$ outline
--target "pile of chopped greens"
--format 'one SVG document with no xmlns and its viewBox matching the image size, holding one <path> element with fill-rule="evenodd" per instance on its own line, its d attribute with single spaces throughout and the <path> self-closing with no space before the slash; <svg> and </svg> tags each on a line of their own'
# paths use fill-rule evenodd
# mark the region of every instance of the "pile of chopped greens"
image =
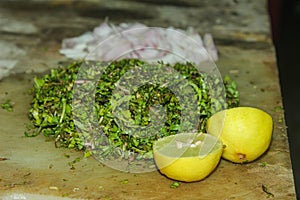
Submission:
<svg viewBox="0 0 300 200">
<path fill-rule="evenodd" d="M 131 152 L 151 158 L 152 154 L 152 143 L 159 138 L 178 133 L 183 126 L 180 122 L 181 111 L 181 106 L 176 96 L 169 88 L 154 84 L 144 84 L 125 101 L 129 101 L 129 110 L 124 111 L 134 122 L 136 126 L 146 126 L 151 124 L 150 109 L 152 105 L 160 105 L 164 107 L 166 111 L 166 116 L 164 120 L 164 125 L 159 131 L 148 136 L 138 137 L 135 133 L 131 133 L 120 128 L 112 115 L 113 104 L 112 95 L 119 79 L 129 70 L 138 66 L 142 66 L 145 62 L 135 59 L 126 59 L 112 62 L 105 70 L 97 82 L 95 92 L 94 107 L 98 120 L 99 126 L 107 137 L 107 141 L 96 141 L 94 144 L 103 154 L 118 157 L 128 158 L 123 152 Z M 28 115 L 33 125 L 25 133 L 26 136 L 31 137 L 41 134 L 54 139 L 56 147 L 76 148 L 83 151 L 87 146 L 86 142 L 82 141 L 82 136 L 87 131 L 76 126 L 74 121 L 76 117 L 72 111 L 73 102 L 74 86 L 79 70 L 83 63 L 91 65 L 91 68 L 97 66 L 97 62 L 77 61 L 65 67 L 61 66 L 52 70 L 47 74 L 39 78 L 34 77 L 33 97 Z M 170 65 L 158 62 L 159 67 L 172 67 L 188 80 L 197 95 L 199 109 L 201 112 L 198 127 L 196 131 L 205 132 L 206 121 L 215 111 L 238 106 L 239 102 L 239 95 L 235 82 L 226 77 L 222 80 L 208 76 L 204 73 L 200 74 L 196 68 L 190 63 Z M 212 99 L 208 83 L 217 91 L 219 86 L 225 88 L 226 102 L 218 102 L 225 100 L 216 98 Z M 107 148 L 107 143 L 109 143 L 113 148 Z M 222 89 L 220 88 L 220 95 L 222 95 Z"/>
</svg>

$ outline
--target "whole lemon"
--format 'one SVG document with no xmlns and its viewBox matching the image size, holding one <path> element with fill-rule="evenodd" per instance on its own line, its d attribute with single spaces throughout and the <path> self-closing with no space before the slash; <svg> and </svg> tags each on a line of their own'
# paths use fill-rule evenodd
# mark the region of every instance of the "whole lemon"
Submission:
<svg viewBox="0 0 300 200">
<path fill-rule="evenodd" d="M 219 162 L 222 154 L 223 148 L 222 142 L 218 138 L 207 134 L 187 133 L 178 134 L 169 136 L 160 139 L 154 142 L 153 148 L 154 158 L 156 164 L 161 173 L 172 179 L 180 181 L 188 182 L 199 181 L 206 177 L 215 169 Z"/>
<path fill-rule="evenodd" d="M 250 162 L 256 159 L 262 155 L 268 148 L 270 144 L 272 136 L 273 126 L 273 122 L 271 116 L 265 112 L 259 109 L 251 107 L 237 107 L 218 112 L 213 115 L 208 119 L 206 129 L 208 133 L 218 137 L 218 135 L 225 146 L 222 156 L 224 158 L 235 163 L 241 163 Z"/>
</svg>

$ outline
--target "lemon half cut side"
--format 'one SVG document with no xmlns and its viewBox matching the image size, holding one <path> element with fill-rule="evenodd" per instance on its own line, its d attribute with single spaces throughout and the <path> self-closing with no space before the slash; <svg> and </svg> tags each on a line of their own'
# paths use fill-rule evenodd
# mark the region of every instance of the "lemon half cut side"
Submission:
<svg viewBox="0 0 300 200">
<path fill-rule="evenodd" d="M 206 129 L 208 133 L 214 135 L 219 136 L 225 146 L 222 157 L 227 160 L 231 161 L 235 163 L 244 163 L 253 161 L 260 157 L 268 148 L 270 144 L 272 138 L 273 126 L 273 122 L 272 118 L 269 114 L 262 110 L 257 108 L 249 107 L 237 107 L 218 112 L 211 116 L 208 120 Z"/>
<path fill-rule="evenodd" d="M 219 162 L 222 154 L 223 148 L 222 142 L 216 137 L 212 135 L 207 134 L 191 133 L 182 133 L 173 135 L 162 138 L 154 142 L 153 148 L 154 158 L 156 164 L 161 173 L 169 178 L 180 181 L 187 182 L 200 181 L 206 177 L 215 169 Z"/>
</svg>

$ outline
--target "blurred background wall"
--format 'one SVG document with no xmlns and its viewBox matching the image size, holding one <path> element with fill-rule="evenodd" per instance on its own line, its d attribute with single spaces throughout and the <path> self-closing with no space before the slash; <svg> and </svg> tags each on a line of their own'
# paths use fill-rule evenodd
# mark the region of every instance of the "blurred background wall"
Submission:
<svg viewBox="0 0 300 200">
<path fill-rule="evenodd" d="M 300 199 L 300 147 L 300 81 L 300 64 L 299 60 L 300 56 L 300 0 L 269 0 L 269 8 L 271 20 L 273 40 L 276 47 L 278 66 L 280 74 L 280 78 L 283 100 L 285 111 L 286 122 L 288 127 L 288 133 L 290 145 L 293 168 L 295 178 L 295 182 L 297 190 L 298 199 Z"/>
</svg>

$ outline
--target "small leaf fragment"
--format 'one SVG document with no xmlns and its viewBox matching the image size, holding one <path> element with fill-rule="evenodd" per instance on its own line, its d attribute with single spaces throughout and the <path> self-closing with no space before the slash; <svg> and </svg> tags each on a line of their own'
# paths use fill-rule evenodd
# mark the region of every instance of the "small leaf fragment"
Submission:
<svg viewBox="0 0 300 200">
<path fill-rule="evenodd" d="M 123 181 L 122 179 L 120 183 L 123 184 L 128 184 L 129 182 L 129 180 L 128 179 L 124 179 Z"/>
<path fill-rule="evenodd" d="M 266 167 L 267 166 L 267 162 L 265 161 L 264 160 L 261 164 L 261 167 Z"/>
<path fill-rule="evenodd" d="M 179 187 L 181 183 L 177 181 L 173 182 L 170 186 L 170 188 L 178 188 Z"/>
<path fill-rule="evenodd" d="M 12 112 L 13 110 L 13 104 L 10 99 L 6 99 L 2 104 L 1 102 L 1 108 L 9 112 Z"/>
</svg>

